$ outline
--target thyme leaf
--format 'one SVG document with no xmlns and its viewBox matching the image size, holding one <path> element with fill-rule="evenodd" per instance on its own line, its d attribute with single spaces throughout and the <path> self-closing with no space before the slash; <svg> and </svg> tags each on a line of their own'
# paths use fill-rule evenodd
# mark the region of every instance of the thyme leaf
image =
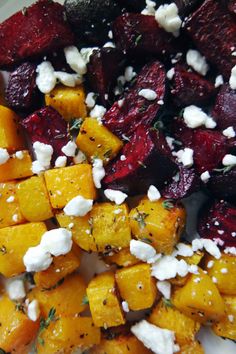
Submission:
<svg viewBox="0 0 236 354">
<path fill-rule="evenodd" d="M 141 229 L 145 228 L 146 224 L 145 220 L 149 215 L 149 214 L 142 212 L 141 212 L 137 209 L 136 208 L 137 214 L 138 212 L 137 216 L 134 217 L 134 221 L 135 220 L 138 222 L 139 226 Z"/>
<path fill-rule="evenodd" d="M 137 46 L 140 41 L 142 37 L 142 34 L 140 34 L 136 37 L 135 42 L 135 46 Z"/>
<path fill-rule="evenodd" d="M 82 300 L 82 305 L 86 305 L 90 303 L 89 302 L 87 295 L 85 295 Z"/>
<path fill-rule="evenodd" d="M 213 171 L 218 172 L 223 172 L 221 173 L 225 174 L 235 167 L 235 165 L 228 165 L 230 166 L 226 166 L 222 168 L 218 169 L 214 169 Z"/>
<path fill-rule="evenodd" d="M 172 309 L 173 305 L 170 299 L 163 298 L 163 304 L 167 307 L 171 307 Z"/>
<path fill-rule="evenodd" d="M 81 118 L 74 118 L 70 121 L 69 125 L 69 129 L 70 131 L 79 130 L 83 122 L 83 119 Z"/>
<path fill-rule="evenodd" d="M 40 336 L 40 335 L 44 330 L 48 328 L 51 322 L 55 322 L 57 319 L 55 315 L 56 313 L 56 309 L 52 307 L 49 311 L 47 319 L 41 318 L 40 322 L 39 333 L 38 340 L 39 344 L 44 345 L 44 341 Z"/>
<path fill-rule="evenodd" d="M 162 205 L 165 209 L 170 210 L 174 208 L 173 200 L 171 199 L 167 199 L 163 201 L 162 204 Z"/>
</svg>

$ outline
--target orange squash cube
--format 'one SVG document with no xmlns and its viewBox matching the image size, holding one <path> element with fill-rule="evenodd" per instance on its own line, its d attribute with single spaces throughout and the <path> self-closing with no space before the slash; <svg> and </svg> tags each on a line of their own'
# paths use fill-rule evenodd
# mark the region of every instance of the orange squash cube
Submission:
<svg viewBox="0 0 236 354">
<path fill-rule="evenodd" d="M 0 228 L 23 223 L 25 220 L 20 210 L 19 203 L 18 199 L 16 194 L 17 186 L 15 181 L 11 181 L 13 182 L 0 183 Z"/>
<path fill-rule="evenodd" d="M 38 177 L 34 176 L 24 181 L 19 183 L 17 187 L 17 195 L 21 212 L 25 219 L 32 222 L 43 221 L 48 219 L 53 216 L 52 209 L 50 203 L 48 194 L 44 180 L 44 178 L 40 176 Z"/>
<path fill-rule="evenodd" d="M 32 168 L 32 160 L 30 155 L 28 151 L 26 150 L 22 151 L 23 155 L 22 159 L 17 158 L 15 155 L 12 155 L 8 161 L 4 164 L 0 165 L 0 182 L 4 182 L 16 179 L 20 179 L 31 176 L 33 175 Z"/>
<path fill-rule="evenodd" d="M 0 105 L 0 148 L 4 148 L 10 151 L 11 152 L 24 149 L 26 145 L 23 137 L 22 130 L 19 124 L 19 118 L 15 113 L 15 112 L 8 108 L 4 106 Z"/>
<path fill-rule="evenodd" d="M 127 336 L 122 335 L 117 337 L 113 339 L 103 339 L 100 344 L 91 349 L 91 353 L 89 354 L 105 354 L 103 353 L 110 354 L 151 354 L 152 352 L 145 347 L 144 346 L 135 336 L 131 335 L 127 335 Z"/>
<path fill-rule="evenodd" d="M 216 335 L 233 340 L 236 340 L 236 296 L 223 296 L 223 298 L 225 305 L 226 309 L 226 313 L 225 317 L 220 320 L 220 321 L 213 324 L 212 328 Z"/>
<path fill-rule="evenodd" d="M 20 274 L 25 271 L 25 267 L 23 263 L 23 257 L 28 249 L 29 247 L 33 247 L 39 244 L 41 240 L 42 235 L 47 231 L 46 227 L 44 223 L 29 223 L 21 225 L 13 226 L 0 229 L 0 271 L 5 277 L 9 277 Z"/>
<path fill-rule="evenodd" d="M 70 200 L 79 195 L 80 195 L 87 199 L 96 199 L 96 190 L 94 186 L 92 174 L 92 166 L 88 164 L 78 164 L 78 165 L 57 169 L 52 169 L 45 172 L 45 180 L 51 203 L 53 208 L 57 209 L 63 208 Z"/>
<path fill-rule="evenodd" d="M 105 263 L 110 264 L 115 264 L 119 266 L 120 267 L 127 267 L 132 266 L 138 263 L 140 263 L 140 260 L 138 259 L 130 253 L 130 249 L 128 248 L 124 248 L 117 252 L 113 252 L 113 254 L 106 256 L 103 257 Z"/>
</svg>

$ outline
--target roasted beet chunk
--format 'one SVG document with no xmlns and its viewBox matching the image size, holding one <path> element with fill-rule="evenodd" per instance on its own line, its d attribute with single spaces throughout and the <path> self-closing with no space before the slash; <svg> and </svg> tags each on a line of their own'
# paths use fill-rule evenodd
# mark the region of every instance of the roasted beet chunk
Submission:
<svg viewBox="0 0 236 354">
<path fill-rule="evenodd" d="M 217 198 L 230 199 L 236 198 L 236 168 L 233 169 L 225 173 L 221 173 L 217 172 L 212 175 L 207 185 L 207 187 L 212 194 Z"/>
<path fill-rule="evenodd" d="M 231 89 L 229 85 L 225 84 L 226 85 L 223 85 L 217 96 L 214 108 L 213 107 L 212 115 L 215 119 L 217 121 L 217 125 L 219 129 L 225 129 L 229 127 L 229 126 L 233 126 L 235 130 L 236 128 L 236 91 Z"/>
<path fill-rule="evenodd" d="M 202 0 L 174 0 L 178 8 L 180 14 L 182 15 L 186 15 L 190 13 L 190 11 L 194 9 Z"/>
<path fill-rule="evenodd" d="M 203 4 L 186 22 L 186 29 L 200 51 L 209 61 L 217 67 L 220 73 L 229 78 L 232 68 L 236 63 L 236 57 L 232 55 L 232 51 L 234 51 L 236 47 L 236 23 L 231 16 L 227 9 L 222 6 L 219 1 L 211 0 L 206 0 Z"/>
<path fill-rule="evenodd" d="M 6 90 L 6 99 L 10 107 L 17 110 L 27 110 L 32 108 L 36 106 L 37 101 L 39 94 L 39 92 L 36 86 L 36 65 L 26 62 L 19 66 L 15 71 L 11 73 Z"/>
<path fill-rule="evenodd" d="M 175 37 L 171 34 L 166 32 L 158 26 L 157 22 L 154 16 L 148 16 L 140 14 L 126 13 L 115 20 L 113 24 L 113 32 L 115 41 L 118 47 L 124 51 L 129 53 L 136 54 L 142 54 L 147 53 L 161 55 L 165 53 L 173 53 L 177 51 L 177 46 L 176 48 L 177 41 Z"/>
<path fill-rule="evenodd" d="M 154 184 L 159 187 L 163 186 L 164 182 L 169 180 L 177 169 L 176 166 L 169 157 L 170 152 L 163 135 L 155 130 L 150 130 L 143 126 L 139 126 L 130 140 L 130 142 L 126 144 L 121 152 L 126 158 L 125 162 L 117 159 L 106 168 L 106 176 L 103 181 L 106 188 L 118 189 L 132 195 L 138 193 L 146 193 L 150 184 Z"/>
<path fill-rule="evenodd" d="M 119 50 L 112 48 L 100 48 L 102 49 L 95 50 L 90 57 L 90 61 L 88 65 L 88 80 L 91 88 L 94 92 L 99 94 L 99 97 L 102 104 L 105 105 L 107 104 L 107 96 L 109 93 L 115 80 L 122 69 L 124 65 L 125 61 L 123 53 Z"/>
<path fill-rule="evenodd" d="M 163 197 L 177 200 L 188 197 L 190 195 L 194 192 L 198 191 L 200 187 L 200 180 L 196 173 L 194 169 L 188 169 L 180 165 L 178 174 L 174 177 L 173 181 L 168 184 L 161 193 Z"/>
<path fill-rule="evenodd" d="M 192 146 L 193 151 L 194 149 L 194 160 L 195 166 L 198 172 L 201 173 L 205 171 L 210 171 L 216 168 L 221 162 L 223 158 L 227 152 L 227 148 L 226 139 L 220 132 L 208 130 L 196 130 L 193 135 Z"/>
<path fill-rule="evenodd" d="M 209 238 L 213 240 L 223 240 L 223 247 L 236 247 L 236 227 L 236 207 L 225 201 L 221 200 L 222 201 L 214 201 L 210 206 L 209 204 L 203 207 L 201 211 L 198 226 L 198 232 L 202 238 Z"/>
<path fill-rule="evenodd" d="M 166 91 L 166 82 L 165 76 L 166 76 L 164 67 L 160 62 L 156 61 L 154 63 L 148 64 L 141 70 L 133 87 L 125 94 L 123 103 L 116 102 L 106 114 L 104 118 L 104 124 L 114 133 L 121 137 L 124 134 L 130 137 L 140 124 L 150 126 L 155 117 L 162 106 Z M 157 97 L 153 100 L 149 100 L 138 94 L 143 89 L 150 89 L 156 92 Z"/>
<path fill-rule="evenodd" d="M 65 0 L 65 6 L 67 18 L 71 25 L 74 31 L 77 35 L 79 40 L 83 40 L 90 43 L 97 44 L 104 42 L 106 40 L 109 29 L 110 23 L 120 14 L 120 10 L 115 0 Z"/>
<path fill-rule="evenodd" d="M 171 123 L 170 131 L 171 129 L 171 134 L 177 141 L 181 142 L 184 146 L 185 147 L 191 147 L 192 145 L 193 137 L 195 130 L 187 127 L 182 118 L 178 117 L 175 117 Z"/>
<path fill-rule="evenodd" d="M 23 60 L 50 52 L 64 47 L 64 46 L 72 44 L 74 40 L 73 35 L 69 27 L 65 21 L 64 14 L 64 9 L 62 5 L 48 0 L 42 0 L 23 10 L 18 12 L 5 21 L 0 26 L 0 67 L 11 65 Z"/>
<path fill-rule="evenodd" d="M 173 88 L 171 91 L 175 104 L 178 106 L 199 105 L 208 103 L 216 91 L 214 85 L 210 82 L 199 75 L 195 73 L 186 71 L 186 70 L 179 66 L 176 66 L 175 70 L 175 74 L 173 80 Z"/>
<path fill-rule="evenodd" d="M 31 115 L 24 119 L 22 122 L 23 127 L 25 128 L 32 143 L 38 141 L 42 143 L 51 145 L 54 151 L 53 158 L 53 162 L 59 156 L 64 155 L 61 150 L 62 147 L 67 144 L 70 139 L 67 133 L 67 123 L 56 110 L 49 106 L 48 106 L 35 112 Z"/>
</svg>

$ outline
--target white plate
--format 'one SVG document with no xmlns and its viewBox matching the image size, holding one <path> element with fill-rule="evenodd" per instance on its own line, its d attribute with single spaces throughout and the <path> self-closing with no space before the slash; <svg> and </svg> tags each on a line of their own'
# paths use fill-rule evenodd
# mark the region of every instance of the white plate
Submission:
<svg viewBox="0 0 236 354">
<path fill-rule="evenodd" d="M 200 332 L 198 338 L 202 343 L 205 349 L 205 354 L 236 354 L 236 346 L 233 342 L 228 340 L 224 340 L 216 336 L 208 329 L 203 328 Z M 0 0 L 0 22 L 7 18 L 18 10 L 22 9 L 25 5 L 26 6 L 36 1 L 28 0 Z M 187 232 L 190 238 L 193 238 L 195 227 L 196 214 L 197 210 L 197 206 L 199 206 L 199 198 L 191 198 L 188 203 L 188 212 L 189 216 L 187 226 Z M 93 271 L 91 268 L 91 258 L 89 258 L 89 262 L 87 257 L 84 257 L 83 261 L 82 266 L 86 274 L 90 278 L 92 275 Z M 93 255 L 94 269 L 99 270 L 97 269 L 104 266 L 99 263 L 97 257 Z M 57 2 L 62 3 L 65 1 L 63 0 L 57 0 Z M 89 267 L 85 266 L 89 263 Z M 89 269 L 89 274 L 87 273 Z"/>
</svg>

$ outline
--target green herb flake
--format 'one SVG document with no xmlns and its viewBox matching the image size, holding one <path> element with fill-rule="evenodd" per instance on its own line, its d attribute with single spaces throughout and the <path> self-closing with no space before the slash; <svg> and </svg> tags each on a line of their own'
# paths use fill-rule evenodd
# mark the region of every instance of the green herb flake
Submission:
<svg viewBox="0 0 236 354">
<path fill-rule="evenodd" d="M 82 305 L 88 305 L 89 303 L 89 301 L 87 295 L 85 295 L 82 300 Z"/>
<path fill-rule="evenodd" d="M 236 165 L 228 165 L 230 166 L 226 166 L 222 168 L 218 169 L 214 169 L 213 171 L 221 173 L 221 171 L 224 175 L 225 174 L 232 170 L 235 166 Z"/>
<path fill-rule="evenodd" d="M 170 299 L 163 298 L 163 304 L 167 307 L 171 307 L 172 309 L 173 305 Z"/>
<path fill-rule="evenodd" d="M 23 16 L 27 16 L 27 7 L 23 7 L 22 12 Z M 0 353 L 1 353 L 1 352 L 0 351 Z"/>
<path fill-rule="evenodd" d="M 112 149 L 111 149 L 107 151 L 106 151 L 103 156 L 105 157 L 103 158 L 110 159 L 112 154 Z"/>
<path fill-rule="evenodd" d="M 56 310 L 55 308 L 51 308 L 49 311 L 48 316 L 46 319 L 42 318 L 41 317 L 40 324 L 38 340 L 39 344 L 44 345 L 44 341 L 40 336 L 40 335 L 44 330 L 48 328 L 51 322 L 55 322 L 57 319 L 55 315 L 56 315 Z"/>
<path fill-rule="evenodd" d="M 75 118 L 71 120 L 69 124 L 69 130 L 72 131 L 76 130 L 80 130 L 81 126 L 83 122 L 83 119 L 81 118 Z"/>
<path fill-rule="evenodd" d="M 153 242 L 151 239 L 147 238 L 142 238 L 141 241 L 145 243 L 152 244 Z"/>
<path fill-rule="evenodd" d="M 140 41 L 142 37 L 142 34 L 141 34 L 137 36 L 135 40 L 135 46 L 137 46 Z"/>
<path fill-rule="evenodd" d="M 145 228 L 146 224 L 145 219 L 150 215 L 143 212 L 141 212 L 137 209 L 136 209 L 138 214 L 136 215 L 138 216 L 134 217 L 134 221 L 135 220 L 138 222 L 139 226 L 141 229 Z"/>
<path fill-rule="evenodd" d="M 171 199 L 166 199 L 166 200 L 162 202 L 163 209 L 164 208 L 168 210 L 170 210 L 174 208 L 173 200 Z"/>
</svg>

